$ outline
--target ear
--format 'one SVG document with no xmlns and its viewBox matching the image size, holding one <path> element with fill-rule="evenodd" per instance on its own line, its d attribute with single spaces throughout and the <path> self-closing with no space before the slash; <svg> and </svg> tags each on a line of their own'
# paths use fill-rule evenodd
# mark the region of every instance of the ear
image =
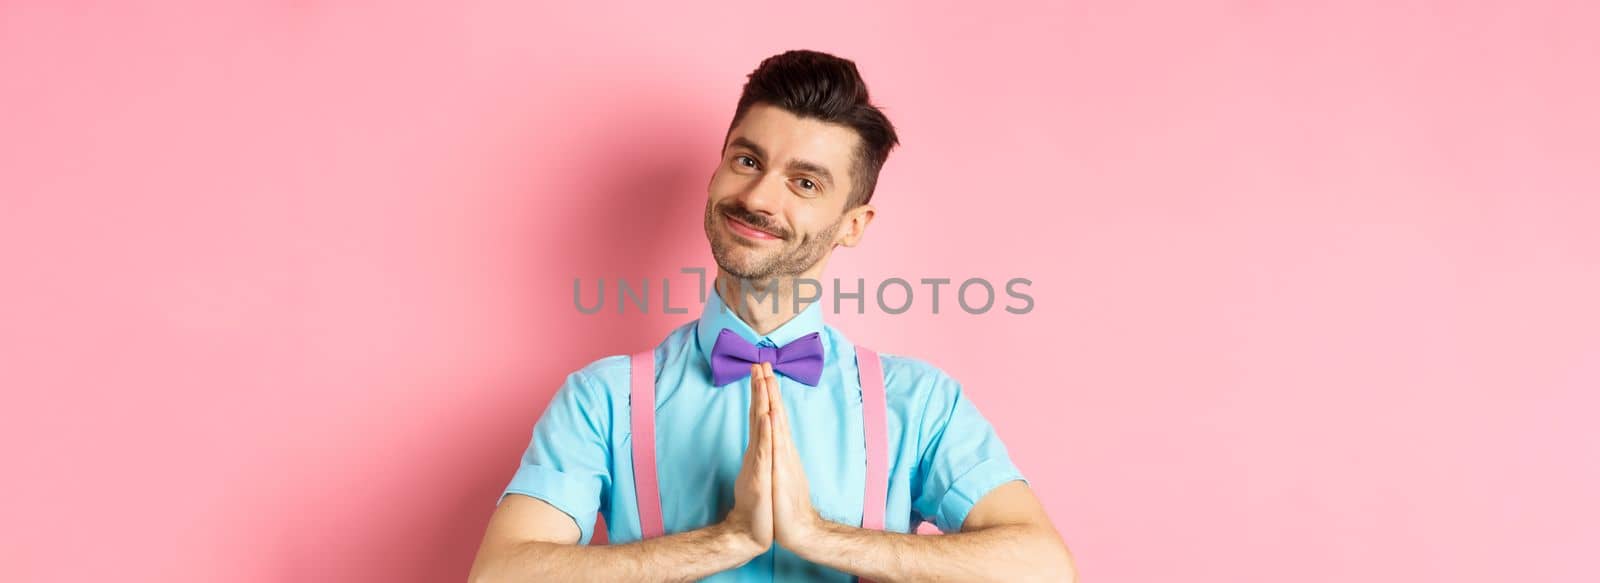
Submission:
<svg viewBox="0 0 1600 583">
<path fill-rule="evenodd" d="M 847 211 L 834 244 L 849 247 L 855 247 L 863 237 L 868 226 L 875 216 L 875 208 L 868 204 L 864 204 Z"/>
</svg>

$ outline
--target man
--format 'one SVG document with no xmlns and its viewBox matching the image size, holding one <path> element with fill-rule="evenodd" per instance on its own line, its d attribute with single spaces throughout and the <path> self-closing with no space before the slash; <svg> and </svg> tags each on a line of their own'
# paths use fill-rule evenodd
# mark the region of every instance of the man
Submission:
<svg viewBox="0 0 1600 583">
<path fill-rule="evenodd" d="M 867 376 L 851 342 L 822 319 L 821 302 L 796 302 L 796 281 L 818 281 L 835 246 L 855 247 L 876 213 L 870 202 L 879 170 L 898 139 L 890 122 L 872 105 L 854 62 L 814 51 L 791 51 L 767 59 L 749 76 L 708 188 L 704 227 L 719 271 L 700 318 L 673 331 L 654 351 L 654 459 L 658 477 L 635 473 L 630 360 L 625 355 L 603 358 L 570 375 L 536 425 L 521 465 L 502 495 L 472 569 L 472 581 L 853 581 L 1073 581 L 1076 574 L 1069 552 L 995 433 L 952 378 L 922 360 L 881 354 L 881 377 Z M 888 448 L 887 489 L 882 530 L 862 528 L 865 508 L 867 389 L 872 378 L 881 378 Z M 808 343 L 821 356 L 820 369 L 796 373 L 773 368 L 772 354 Z M 656 480 L 665 535 L 645 538 L 640 491 Z M 611 545 L 588 547 L 597 513 L 605 515 Z M 767 360 L 742 364 L 730 379 L 726 360 L 740 347 Z M 916 535 L 916 525 L 926 519 L 948 535 Z"/>
</svg>

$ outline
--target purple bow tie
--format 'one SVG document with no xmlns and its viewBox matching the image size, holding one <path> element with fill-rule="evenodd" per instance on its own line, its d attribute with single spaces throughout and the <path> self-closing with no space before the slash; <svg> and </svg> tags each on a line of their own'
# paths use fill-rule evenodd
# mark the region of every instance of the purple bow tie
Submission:
<svg viewBox="0 0 1600 583">
<path fill-rule="evenodd" d="M 747 341 L 731 330 L 726 328 L 720 332 L 711 352 L 711 365 L 714 385 L 719 386 L 749 376 L 752 363 L 771 362 L 774 372 L 783 374 L 810 386 L 816 386 L 820 379 L 824 361 L 824 352 L 819 333 L 814 332 L 801 337 L 781 347 L 758 346 Z"/>
</svg>

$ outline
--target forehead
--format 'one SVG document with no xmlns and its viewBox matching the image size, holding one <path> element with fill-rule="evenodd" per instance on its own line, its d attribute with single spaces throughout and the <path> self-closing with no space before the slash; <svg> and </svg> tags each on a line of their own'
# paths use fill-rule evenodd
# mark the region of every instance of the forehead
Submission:
<svg viewBox="0 0 1600 583">
<path fill-rule="evenodd" d="M 768 165 L 783 165 L 792 161 L 811 162 L 825 167 L 841 182 L 851 179 L 852 161 L 860 139 L 853 130 L 845 126 L 797 116 L 783 109 L 763 103 L 757 103 L 751 107 L 730 133 L 727 143 L 732 144 L 737 137 L 748 140 L 763 150 Z"/>
</svg>

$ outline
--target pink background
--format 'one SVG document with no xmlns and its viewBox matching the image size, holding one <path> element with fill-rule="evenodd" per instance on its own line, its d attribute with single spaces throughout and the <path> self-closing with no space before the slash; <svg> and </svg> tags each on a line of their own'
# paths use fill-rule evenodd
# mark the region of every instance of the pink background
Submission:
<svg viewBox="0 0 1600 583">
<path fill-rule="evenodd" d="M 1039 5 L 929 3 L 532 6 L 522 2 L 250 2 L 116 3 L 0 2 L 0 386 L 4 387 L 1 579 L 9 581 L 439 581 L 463 579 L 488 517 L 543 407 L 566 373 L 599 356 L 643 347 L 691 316 L 579 315 L 571 304 L 572 278 L 661 277 L 710 262 L 699 220 L 712 165 L 743 78 L 763 56 L 810 46 L 854 58 L 904 138 L 879 183 L 879 215 L 863 247 L 836 255 L 832 277 L 1032 278 L 1033 313 L 969 316 L 956 308 L 830 317 L 860 342 L 928 359 L 956 376 L 996 425 L 1077 556 L 1085 581 L 1590 581 L 1600 533 L 1600 396 L 1600 194 L 1596 8 L 1586 2 L 1086 3 Z"/>
</svg>

